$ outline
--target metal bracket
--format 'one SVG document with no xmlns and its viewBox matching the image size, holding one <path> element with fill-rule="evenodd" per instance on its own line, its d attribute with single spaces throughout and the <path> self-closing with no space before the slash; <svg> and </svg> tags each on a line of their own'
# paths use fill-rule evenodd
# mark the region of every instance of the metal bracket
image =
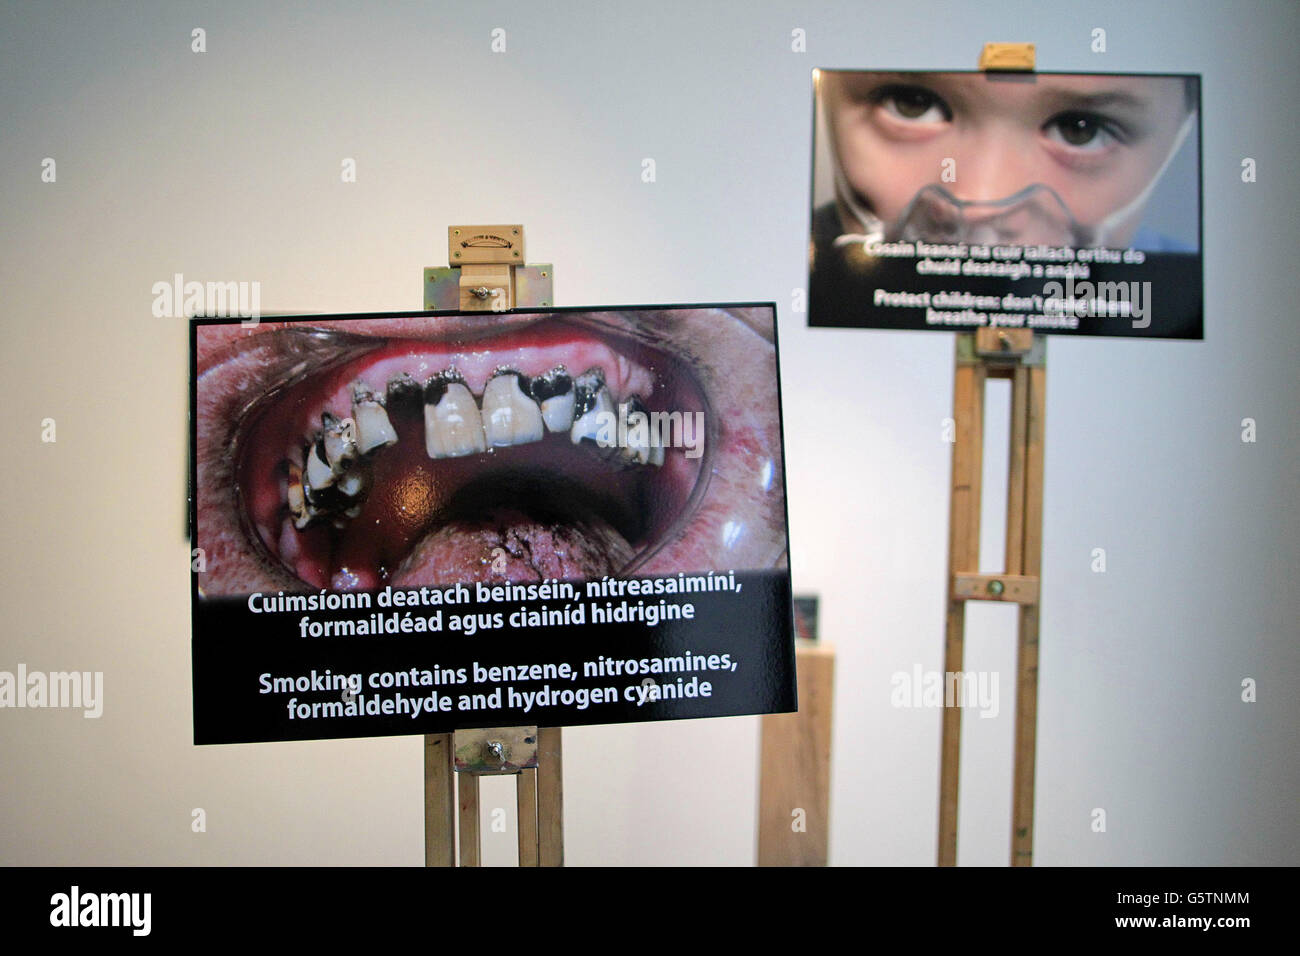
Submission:
<svg viewBox="0 0 1300 956">
<path fill-rule="evenodd" d="M 425 267 L 423 276 L 424 307 L 426 311 L 506 311 L 521 307 L 549 307 L 552 303 L 553 268 L 548 264 L 525 266 L 524 228 L 521 224 L 503 225 L 464 225 L 448 227 L 448 267 Z"/>
<path fill-rule="evenodd" d="M 513 308 L 548 307 L 553 304 L 553 267 L 549 264 L 513 267 Z M 424 310 L 453 311 L 462 310 L 462 267 L 428 267 L 423 270 Z M 486 290 L 486 294 L 480 298 L 471 289 L 471 294 L 485 304 L 476 304 L 474 309 L 491 311 L 494 304 L 504 305 L 504 300 L 499 304 L 491 288 Z"/>
<path fill-rule="evenodd" d="M 538 727 L 530 726 L 455 731 L 453 746 L 455 771 L 462 773 L 491 774 L 511 774 L 538 766 Z"/>
<path fill-rule="evenodd" d="M 1030 329 L 980 328 L 972 334 L 958 334 L 956 342 L 956 364 L 961 365 L 997 364 L 1020 365 L 1028 367 L 1044 367 L 1046 359 L 1046 336 L 1036 335 Z"/>
</svg>

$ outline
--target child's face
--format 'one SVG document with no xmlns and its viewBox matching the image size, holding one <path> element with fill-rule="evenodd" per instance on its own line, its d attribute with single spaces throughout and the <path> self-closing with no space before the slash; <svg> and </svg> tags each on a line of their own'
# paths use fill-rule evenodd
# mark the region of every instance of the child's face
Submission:
<svg viewBox="0 0 1300 956">
<path fill-rule="evenodd" d="M 884 74 L 823 73 L 821 79 L 832 137 L 846 180 L 862 202 L 889 227 L 923 186 L 937 182 L 962 200 L 998 200 L 1038 182 L 1050 187 L 1062 198 L 1078 223 L 1091 229 L 1124 210 L 1105 235 L 1107 245 L 1127 245 L 1141 218 L 1141 205 L 1126 211 L 1153 181 L 1173 149 L 1187 113 L 1183 78 L 1171 77 L 1049 76 L 1013 77 L 982 74 Z M 945 164 L 956 176 L 943 180 Z"/>
</svg>

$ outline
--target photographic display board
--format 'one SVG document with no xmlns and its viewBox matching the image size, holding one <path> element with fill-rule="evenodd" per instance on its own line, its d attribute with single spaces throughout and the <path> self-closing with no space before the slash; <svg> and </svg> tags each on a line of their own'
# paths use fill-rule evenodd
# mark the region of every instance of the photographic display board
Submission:
<svg viewBox="0 0 1300 956">
<path fill-rule="evenodd" d="M 809 325 L 817 326 L 966 331 L 983 327 L 1025 328 L 1048 333 L 1196 339 L 1203 338 L 1200 171 L 1200 79 L 1194 75 L 1047 74 L 982 72 L 865 72 L 815 71 L 813 207 L 810 243 Z"/>
<path fill-rule="evenodd" d="M 237 319 L 194 319 L 191 326 L 194 737 L 199 744 L 444 732 L 459 728 L 526 725 L 559 726 L 794 711 L 795 675 L 774 306 L 755 305 L 297 317 L 249 325 Z"/>
</svg>

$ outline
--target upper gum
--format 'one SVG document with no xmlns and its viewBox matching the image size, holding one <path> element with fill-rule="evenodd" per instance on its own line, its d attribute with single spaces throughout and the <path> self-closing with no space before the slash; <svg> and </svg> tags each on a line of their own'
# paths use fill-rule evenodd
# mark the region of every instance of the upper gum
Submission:
<svg viewBox="0 0 1300 956">
<path fill-rule="evenodd" d="M 518 347 L 513 349 L 447 352 L 415 349 L 377 361 L 340 383 L 333 395 L 305 424 L 309 434 L 319 430 L 321 412 L 328 411 L 341 419 L 351 416 L 353 383 L 359 380 L 378 395 L 384 395 L 388 382 L 406 372 L 421 386 L 432 376 L 454 367 L 476 398 L 481 398 L 487 382 L 498 368 L 512 368 L 530 377 L 539 376 L 562 364 L 574 378 L 592 367 L 601 367 L 612 396 L 620 401 L 634 394 L 648 401 L 654 392 L 654 378 L 651 372 L 604 343 L 593 341 L 583 341 L 558 347 L 553 345 Z"/>
</svg>

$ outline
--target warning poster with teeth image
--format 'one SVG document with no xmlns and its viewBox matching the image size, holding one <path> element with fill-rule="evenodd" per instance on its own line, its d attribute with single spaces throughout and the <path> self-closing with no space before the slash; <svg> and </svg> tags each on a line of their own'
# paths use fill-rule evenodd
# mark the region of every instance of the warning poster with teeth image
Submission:
<svg viewBox="0 0 1300 956">
<path fill-rule="evenodd" d="M 871 72 L 816 70 L 808 316 L 809 326 L 964 331 L 988 327 L 1060 334 L 1199 339 L 1203 337 L 1200 170 L 1200 78 L 1194 75 L 1053 74 L 981 72 Z"/>
<path fill-rule="evenodd" d="M 194 319 L 191 325 L 194 735 L 201 744 L 444 732 L 462 728 L 527 725 L 556 726 L 794 711 L 794 660 L 774 306 L 766 305 L 284 317 L 252 324 L 234 319 Z"/>
</svg>

